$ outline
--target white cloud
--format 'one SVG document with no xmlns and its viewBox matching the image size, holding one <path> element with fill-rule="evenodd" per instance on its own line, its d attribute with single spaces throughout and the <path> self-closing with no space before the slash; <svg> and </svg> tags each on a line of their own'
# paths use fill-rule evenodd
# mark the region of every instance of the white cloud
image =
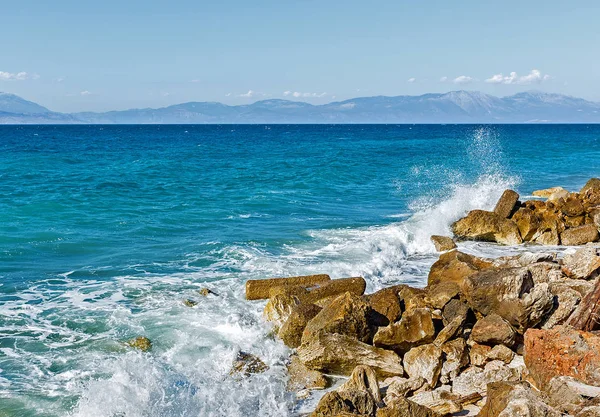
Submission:
<svg viewBox="0 0 600 417">
<path fill-rule="evenodd" d="M 313 92 L 298 92 L 287 91 L 283 92 L 284 97 L 292 96 L 296 98 L 320 98 L 326 96 L 326 92 L 319 93 Z"/>
<path fill-rule="evenodd" d="M 550 80 L 552 77 L 547 74 L 542 75 L 542 73 L 538 70 L 534 69 L 528 74 L 523 76 L 519 76 L 516 72 L 511 72 L 508 76 L 504 76 L 502 73 L 496 74 L 489 78 L 485 80 L 485 82 L 495 84 L 504 84 L 509 85 L 511 84 L 526 85 L 535 83 L 538 84 L 544 81 Z"/>
<path fill-rule="evenodd" d="M 247 93 L 243 93 L 238 95 L 239 97 L 250 98 L 258 96 L 263 96 L 266 94 L 261 93 L 251 90 L 250 89 Z"/>
<path fill-rule="evenodd" d="M 54 80 L 58 83 L 61 83 L 65 81 L 66 77 L 59 77 Z"/>
<path fill-rule="evenodd" d="M 20 81 L 30 79 L 28 78 L 32 78 L 36 79 L 40 77 L 36 73 L 32 76 L 26 72 L 11 73 L 9 72 L 0 71 L 0 80 L 16 80 Z"/>
<path fill-rule="evenodd" d="M 412 77 L 407 80 L 408 83 L 412 83 L 416 82 L 416 78 L 414 77 Z"/>
<path fill-rule="evenodd" d="M 194 83 L 198 83 L 201 81 L 198 79 L 193 79 L 189 82 Z"/>
<path fill-rule="evenodd" d="M 474 81 L 474 80 L 472 77 L 463 75 L 455 78 L 453 81 L 454 84 L 465 85 L 463 84 L 468 84 Z"/>
<path fill-rule="evenodd" d="M 442 82 L 446 82 L 448 79 L 448 77 L 446 76 L 442 76 L 444 77 L 441 77 L 439 81 Z"/>
<path fill-rule="evenodd" d="M 88 96 L 92 94 L 90 91 L 86 90 L 82 91 L 80 93 L 81 96 Z"/>
</svg>

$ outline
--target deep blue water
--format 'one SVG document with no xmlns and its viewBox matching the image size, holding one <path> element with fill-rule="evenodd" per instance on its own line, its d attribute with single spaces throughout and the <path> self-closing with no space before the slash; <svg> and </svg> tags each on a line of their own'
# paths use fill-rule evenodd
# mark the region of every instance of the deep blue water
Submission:
<svg viewBox="0 0 600 417">
<path fill-rule="evenodd" d="M 79 415 L 90 416 L 277 415 L 293 415 L 298 406 L 284 389 L 282 361 L 288 351 L 268 336 L 268 328 L 260 318 L 262 304 L 243 301 L 243 282 L 249 278 L 324 272 L 334 277 L 364 275 L 371 290 L 393 282 L 421 283 L 435 257 L 428 239 L 431 233 L 447 233 L 449 224 L 471 208 L 490 208 L 506 186 L 516 188 L 525 199 L 533 190 L 558 185 L 577 191 L 589 177 L 600 176 L 600 125 L 410 125 L 316 126 L 304 125 L 172 126 L 0 126 L 0 415 L 45 416 Z M 269 373 L 240 382 L 227 379 L 228 366 L 238 347 L 256 352 L 272 365 Z M 155 342 L 151 355 L 126 350 L 120 342 L 138 334 L 148 334 Z M 202 299 L 195 291 L 207 285 L 221 296 Z M 201 301 L 195 309 L 182 306 L 184 297 Z M 494 250 L 480 245 L 472 250 Z M 243 390 L 241 398 L 231 392 Z"/>
</svg>

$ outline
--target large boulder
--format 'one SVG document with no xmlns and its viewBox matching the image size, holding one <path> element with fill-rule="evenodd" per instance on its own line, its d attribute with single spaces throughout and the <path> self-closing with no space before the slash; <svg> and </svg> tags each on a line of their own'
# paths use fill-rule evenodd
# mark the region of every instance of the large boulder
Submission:
<svg viewBox="0 0 600 417">
<path fill-rule="evenodd" d="M 490 314 L 477 322 L 473 328 L 470 336 L 475 342 L 492 346 L 500 344 L 509 347 L 513 346 L 516 340 L 517 333 L 511 324 L 497 314 Z"/>
<path fill-rule="evenodd" d="M 306 303 L 315 303 L 322 307 L 328 302 L 325 300 L 330 300 L 340 295 L 348 292 L 357 296 L 361 296 L 364 294 L 366 287 L 366 281 L 361 277 L 354 277 L 352 278 L 345 278 L 325 281 L 316 285 L 311 288 L 308 295 L 302 301 Z"/>
<path fill-rule="evenodd" d="M 517 203 L 519 198 L 519 194 L 512 190 L 505 190 L 494 208 L 493 212 L 500 216 L 504 218 L 509 218 L 515 207 Z"/>
<path fill-rule="evenodd" d="M 569 193 L 562 187 L 552 187 L 552 188 L 537 190 L 532 192 L 532 195 L 535 196 L 543 198 L 549 198 L 551 195 L 563 192 Z"/>
<path fill-rule="evenodd" d="M 460 287 L 457 283 L 449 281 L 444 281 L 437 284 L 427 286 L 424 300 L 426 304 L 435 309 L 441 309 L 452 299 L 458 297 L 461 291 Z"/>
<path fill-rule="evenodd" d="M 458 375 L 453 381 L 452 392 L 457 395 L 466 396 L 474 393 L 478 393 L 482 395 L 486 395 L 488 384 L 495 382 L 503 381 L 512 382 L 517 382 L 521 380 L 522 369 L 514 366 L 508 365 L 501 361 L 496 361 L 487 362 L 483 369 L 476 366 L 471 366 Z"/>
<path fill-rule="evenodd" d="M 435 334 L 435 327 L 433 321 L 431 310 L 426 308 L 417 308 L 417 309 L 406 311 L 399 322 L 391 324 L 386 327 L 380 327 L 372 340 L 375 346 L 394 350 L 400 352 L 406 352 L 413 347 L 424 344 L 430 343 L 434 340 Z"/>
<path fill-rule="evenodd" d="M 563 270 L 569 277 L 577 279 L 593 279 L 597 277 L 600 271 L 600 247 L 594 246 L 590 246 L 579 249 L 575 252 L 564 256 L 563 261 Z"/>
<path fill-rule="evenodd" d="M 284 278 L 279 278 L 255 280 L 248 280 L 246 283 L 246 299 L 249 300 L 266 299 L 270 297 L 269 291 L 276 287 L 293 287 L 297 286 L 306 287 L 310 287 L 330 280 L 329 276 L 325 274 L 318 275 L 303 276 Z"/>
<path fill-rule="evenodd" d="M 577 195 L 570 195 L 564 202 L 564 203 L 560 205 L 560 209 L 562 213 L 566 216 L 571 217 L 576 217 L 580 216 L 585 213 L 585 208 L 582 202 Z"/>
<path fill-rule="evenodd" d="M 564 231 L 565 227 L 563 222 L 559 214 L 552 210 L 546 210 L 538 213 L 538 217 L 540 221 L 537 231 L 533 238 L 535 242 L 544 245 L 556 246 L 560 244 L 560 234 Z"/>
<path fill-rule="evenodd" d="M 301 304 L 294 308 L 288 318 L 278 331 L 278 335 L 288 347 L 297 348 L 301 343 L 302 335 L 305 328 L 309 321 L 313 319 L 322 309 L 322 308 L 313 304 Z"/>
<path fill-rule="evenodd" d="M 552 309 L 554 297 L 549 290 L 548 284 L 542 283 L 534 286 L 530 271 L 525 267 L 483 271 L 471 276 L 466 279 L 463 290 L 470 307 L 484 315 L 495 313 L 506 320 L 519 331 L 523 332 L 528 328 L 536 325 L 541 322 L 547 313 Z"/>
<path fill-rule="evenodd" d="M 430 238 L 437 252 L 441 252 L 448 251 L 456 248 L 457 246 L 453 239 L 446 236 L 434 235 Z"/>
<path fill-rule="evenodd" d="M 353 371 L 348 380 L 338 388 L 338 391 L 354 391 L 352 390 L 368 392 L 372 396 L 376 403 L 378 403 L 382 400 L 378 382 L 376 373 L 370 366 L 358 365 Z"/>
<path fill-rule="evenodd" d="M 481 210 L 473 210 L 464 218 L 459 220 L 452 225 L 452 230 L 457 237 L 464 239 L 494 242 L 507 245 L 516 245 L 522 243 L 522 239 L 516 223 L 495 213 Z"/>
<path fill-rule="evenodd" d="M 485 259 L 481 258 L 458 251 L 452 251 L 441 254 L 438 260 L 431 266 L 428 278 L 428 285 L 430 286 L 449 281 L 460 285 L 464 282 L 465 278 L 479 271 L 487 269 L 492 267 L 492 263 Z"/>
<path fill-rule="evenodd" d="M 516 224 L 519 230 L 521 236 L 524 241 L 531 241 L 536 234 L 540 225 L 540 221 L 536 215 L 531 209 L 524 207 L 518 209 L 516 213 L 511 218 Z"/>
<path fill-rule="evenodd" d="M 415 347 L 405 354 L 404 359 L 404 367 L 407 374 L 412 378 L 424 378 L 432 389 L 436 385 L 442 369 L 443 359 L 443 352 L 441 348 L 433 344 L 426 345 Z"/>
<path fill-rule="evenodd" d="M 335 333 L 349 336 L 366 343 L 371 341 L 374 330 L 368 321 L 371 314 L 371 306 L 360 297 L 348 292 L 337 297 L 308 322 L 302 334 L 302 342 L 308 341 L 320 333 Z"/>
<path fill-rule="evenodd" d="M 600 387 L 585 384 L 573 377 L 561 376 L 551 379 L 546 386 L 543 393 L 545 399 L 548 404 L 560 411 L 574 415 L 580 410 L 585 407 L 590 399 L 600 398 Z"/>
<path fill-rule="evenodd" d="M 379 377 L 400 376 L 404 374 L 401 358 L 396 353 L 369 345 L 346 335 L 321 333 L 307 343 L 303 343 L 298 349 L 298 354 L 303 363 L 309 368 L 328 373 L 348 375 L 359 365 L 364 365 L 372 367 Z"/>
<path fill-rule="evenodd" d="M 600 192 L 600 178 L 591 178 L 591 179 L 587 181 L 580 191 L 580 194 L 584 194 L 590 191 Z"/>
<path fill-rule="evenodd" d="M 570 229 L 566 229 L 560 236 L 562 244 L 567 246 L 582 245 L 591 242 L 596 242 L 600 237 L 597 226 L 593 224 L 587 224 L 582 226 L 576 227 Z"/>
<path fill-rule="evenodd" d="M 290 391 L 296 392 L 307 389 L 311 390 L 314 389 L 323 389 L 327 387 L 329 382 L 325 376 L 320 372 L 307 368 L 300 360 L 297 355 L 293 355 L 290 360 L 290 362 L 287 366 L 289 379 L 287 385 L 287 389 Z"/>
<path fill-rule="evenodd" d="M 374 312 L 385 318 L 379 325 L 385 326 L 387 324 L 396 322 L 402 316 L 402 310 L 398 293 L 400 288 L 397 286 L 393 286 L 378 291 L 372 294 L 364 296 L 365 299 L 371 307 Z"/>
<path fill-rule="evenodd" d="M 484 417 L 560 417 L 560 413 L 554 409 L 545 404 L 526 382 L 495 382 L 489 384 L 487 388 L 487 397 L 486 402 L 478 416 Z"/>
<path fill-rule="evenodd" d="M 295 307 L 301 304 L 301 297 L 307 293 L 306 289 L 299 287 L 292 287 L 290 291 L 285 291 L 270 297 L 263 312 L 263 316 L 265 320 L 273 323 L 276 329 L 282 326 L 290 316 Z"/>
<path fill-rule="evenodd" d="M 524 342 L 525 346 L 524 359 L 531 376 L 535 381 L 539 388 L 543 388 L 553 378 L 559 376 L 572 376 L 590 385 L 600 385 L 600 336 L 588 332 L 578 331 L 566 326 L 556 326 L 555 328 L 547 330 L 529 329 L 525 334 Z"/>
</svg>

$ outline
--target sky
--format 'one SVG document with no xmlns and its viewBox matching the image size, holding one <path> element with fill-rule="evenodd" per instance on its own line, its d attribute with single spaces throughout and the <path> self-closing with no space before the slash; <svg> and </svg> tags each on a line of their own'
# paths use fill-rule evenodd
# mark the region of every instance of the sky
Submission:
<svg viewBox="0 0 600 417">
<path fill-rule="evenodd" d="M 557 92 L 600 102 L 600 1 L 488 1 L 328 0 L 170 0 L 104 0 L 100 2 L 76 0 L 18 0 L 0 5 L 0 89 L 62 112 L 119 110 L 131 108 L 159 107 L 190 101 L 217 101 L 229 104 L 246 104 L 265 99 L 300 100 L 318 104 L 364 96 L 385 95 L 410 95 L 466 89 L 504 96 L 527 90 Z"/>
</svg>

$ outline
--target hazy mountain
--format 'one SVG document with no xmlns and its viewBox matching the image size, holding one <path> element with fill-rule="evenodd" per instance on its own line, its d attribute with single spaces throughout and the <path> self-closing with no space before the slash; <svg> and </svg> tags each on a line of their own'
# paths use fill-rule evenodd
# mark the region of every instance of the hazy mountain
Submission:
<svg viewBox="0 0 600 417">
<path fill-rule="evenodd" d="M 91 112 L 66 114 L 52 112 L 41 106 L 10 94 L 0 93 L 0 123 L 48 123 L 159 124 L 254 123 L 460 123 L 600 123 L 600 104 L 569 96 L 531 91 L 501 98 L 475 91 L 454 91 L 446 93 L 388 97 L 384 96 L 364 97 L 321 105 L 314 105 L 302 102 L 275 99 L 259 101 L 248 105 L 230 106 L 215 102 L 190 102 L 157 109 L 136 109 L 98 113 Z"/>
</svg>

